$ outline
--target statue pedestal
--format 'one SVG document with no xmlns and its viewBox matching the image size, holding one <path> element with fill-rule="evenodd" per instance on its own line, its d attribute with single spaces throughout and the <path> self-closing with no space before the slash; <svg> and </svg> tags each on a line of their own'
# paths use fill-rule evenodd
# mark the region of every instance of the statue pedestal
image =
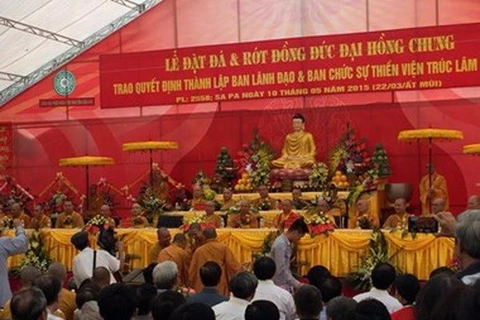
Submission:
<svg viewBox="0 0 480 320">
<path fill-rule="evenodd" d="M 272 172 L 272 177 L 273 179 L 281 182 L 282 187 L 282 191 L 290 191 L 294 188 L 302 188 L 308 184 L 311 171 L 310 169 L 273 169 Z"/>
</svg>

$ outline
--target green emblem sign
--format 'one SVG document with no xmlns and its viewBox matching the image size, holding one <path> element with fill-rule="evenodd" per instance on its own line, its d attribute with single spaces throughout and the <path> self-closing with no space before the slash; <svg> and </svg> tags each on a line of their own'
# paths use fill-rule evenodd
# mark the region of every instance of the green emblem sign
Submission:
<svg viewBox="0 0 480 320">
<path fill-rule="evenodd" d="M 54 78 L 54 89 L 57 94 L 62 96 L 66 96 L 70 94 L 74 91 L 76 84 L 76 82 L 74 74 L 67 70 L 62 70 L 58 72 Z"/>
</svg>

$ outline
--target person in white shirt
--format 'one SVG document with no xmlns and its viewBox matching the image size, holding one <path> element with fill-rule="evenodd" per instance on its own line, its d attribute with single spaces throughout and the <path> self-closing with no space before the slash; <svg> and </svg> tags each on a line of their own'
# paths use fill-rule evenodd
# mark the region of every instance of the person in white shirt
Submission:
<svg viewBox="0 0 480 320">
<path fill-rule="evenodd" d="M 254 262 L 253 271 L 258 280 L 258 285 L 254 296 L 253 301 L 262 300 L 267 300 L 273 302 L 280 312 L 280 320 L 293 320 L 296 316 L 294 300 L 292 295 L 284 289 L 275 285 L 272 279 L 276 270 L 276 266 L 274 260 L 269 257 L 260 257 Z"/>
<path fill-rule="evenodd" d="M 369 299 L 375 299 L 379 301 L 384 304 L 388 311 L 392 313 L 402 308 L 402 304 L 395 298 L 388 293 L 388 290 L 394 282 L 396 278 L 396 273 L 395 269 L 391 264 L 387 263 L 380 263 L 373 269 L 371 277 L 372 285 L 372 289 L 368 292 L 367 292 L 354 296 L 353 299 L 358 302 Z"/>
<path fill-rule="evenodd" d="M 257 285 L 257 279 L 251 274 L 247 272 L 240 272 L 232 277 L 229 284 L 232 295 L 229 300 L 218 304 L 213 307 L 213 312 L 214 310 L 216 320 L 244 320 L 245 310 L 254 296 Z"/>
<path fill-rule="evenodd" d="M 117 259 L 105 250 L 96 250 L 95 265 L 94 262 L 94 250 L 88 246 L 88 232 L 83 231 L 72 235 L 71 242 L 75 247 L 75 249 L 82 251 L 74 257 L 73 261 L 72 272 L 75 283 L 79 288 L 83 281 L 92 277 L 94 267 L 102 266 L 106 268 L 110 271 L 110 283 L 117 283 L 112 273 L 119 271 L 121 268 L 123 259 Z M 123 257 L 123 246 L 121 241 L 117 241 L 118 256 Z"/>
</svg>

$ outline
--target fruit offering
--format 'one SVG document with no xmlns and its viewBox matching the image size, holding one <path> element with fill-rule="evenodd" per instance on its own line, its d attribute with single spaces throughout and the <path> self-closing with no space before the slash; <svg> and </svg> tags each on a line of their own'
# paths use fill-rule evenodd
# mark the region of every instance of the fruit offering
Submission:
<svg viewBox="0 0 480 320">
<path fill-rule="evenodd" d="M 349 185 L 348 179 L 347 179 L 346 175 L 342 174 L 342 172 L 340 171 L 336 171 L 334 176 L 332 178 L 332 183 L 339 189 L 348 189 Z"/>
<path fill-rule="evenodd" d="M 241 177 L 238 181 L 234 188 L 236 190 L 234 191 L 243 192 L 250 191 L 253 189 L 249 177 L 248 173 L 244 172 L 245 173 L 242 173 Z"/>
</svg>

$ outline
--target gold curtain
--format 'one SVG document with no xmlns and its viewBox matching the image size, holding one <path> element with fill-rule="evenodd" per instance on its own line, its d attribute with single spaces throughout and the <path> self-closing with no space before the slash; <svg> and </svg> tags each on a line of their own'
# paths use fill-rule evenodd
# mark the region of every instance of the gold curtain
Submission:
<svg viewBox="0 0 480 320">
<path fill-rule="evenodd" d="M 308 235 L 302 239 L 298 246 L 298 259 L 302 265 L 300 272 L 304 275 L 311 266 L 320 264 L 329 268 L 334 275 L 343 276 L 359 264 L 361 257 L 367 252 L 371 231 L 355 230 L 337 230 L 328 236 L 323 235 L 312 238 Z M 438 238 L 432 235 L 424 234 L 418 234 L 414 240 L 409 236 L 402 239 L 400 232 L 394 233 L 384 232 L 388 245 L 388 250 L 393 262 L 404 272 L 413 273 L 421 279 L 427 279 L 430 272 L 437 267 L 447 265 L 453 256 L 454 240 L 450 238 Z M 261 251 L 264 239 L 273 229 L 218 229 L 218 240 L 228 246 L 240 262 L 245 265 L 251 265 L 253 254 Z M 146 266 L 149 250 L 157 240 L 156 229 L 150 228 L 143 229 L 117 229 L 118 236 L 124 241 L 126 254 L 136 254 L 139 258 L 132 261 L 132 268 L 142 268 Z M 44 246 L 52 259 L 64 263 L 71 271 L 73 257 L 78 254 L 70 242 L 71 236 L 80 230 L 70 229 L 43 229 L 41 233 Z M 21 263 L 22 255 L 18 255 L 10 258 L 8 263 L 9 267 L 17 266 Z M 6 236 L 14 236 L 14 230 L 6 231 Z M 171 229 L 172 236 L 181 231 L 177 229 Z M 92 239 L 92 245 L 96 245 Z"/>
</svg>

